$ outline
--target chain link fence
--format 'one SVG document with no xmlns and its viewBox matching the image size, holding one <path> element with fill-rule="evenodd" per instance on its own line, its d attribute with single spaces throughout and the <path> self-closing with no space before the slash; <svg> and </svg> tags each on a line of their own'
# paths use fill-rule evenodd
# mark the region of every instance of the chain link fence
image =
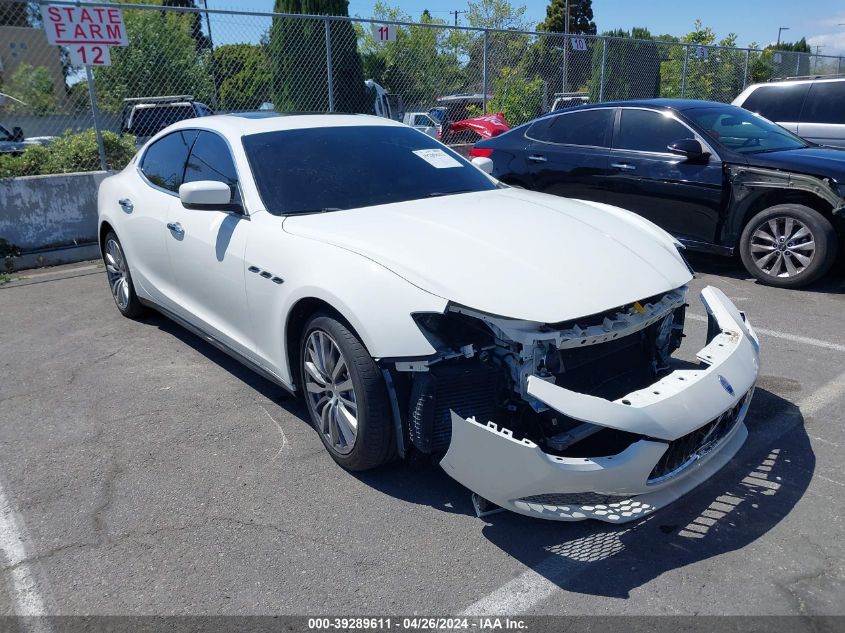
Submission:
<svg viewBox="0 0 845 633">
<path fill-rule="evenodd" d="M 653 40 L 478 29 L 432 22 L 415 23 L 153 6 L 86 3 L 80 5 L 121 7 L 130 45 L 111 49 L 111 65 L 89 68 L 72 65 L 68 50 L 47 44 L 37 3 L 0 0 L 0 177 L 120 168 L 131 158 L 140 142 L 175 120 L 211 113 L 258 110 L 373 113 L 436 129 L 442 121 L 500 112 L 515 126 L 548 111 L 587 102 L 664 97 L 681 97 L 729 102 L 750 83 L 791 76 L 839 74 L 843 71 L 842 58 L 791 52 L 700 46 Z"/>
</svg>

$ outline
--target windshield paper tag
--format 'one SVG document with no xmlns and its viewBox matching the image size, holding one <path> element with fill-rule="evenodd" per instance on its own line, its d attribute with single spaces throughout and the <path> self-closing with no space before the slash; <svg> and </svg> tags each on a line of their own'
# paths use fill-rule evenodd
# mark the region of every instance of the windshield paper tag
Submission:
<svg viewBox="0 0 845 633">
<path fill-rule="evenodd" d="M 448 168 L 460 167 L 463 165 L 440 149 L 434 148 L 436 149 L 426 149 L 413 151 L 414 154 L 421 158 L 434 167 L 439 169 Z"/>
</svg>

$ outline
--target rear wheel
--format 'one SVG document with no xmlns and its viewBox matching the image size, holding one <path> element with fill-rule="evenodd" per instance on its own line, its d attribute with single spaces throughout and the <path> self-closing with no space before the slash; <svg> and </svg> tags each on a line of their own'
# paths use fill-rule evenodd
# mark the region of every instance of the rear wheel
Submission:
<svg viewBox="0 0 845 633">
<path fill-rule="evenodd" d="M 771 207 L 760 212 L 749 221 L 742 234 L 740 244 L 740 254 L 746 269 L 761 282 L 777 287 L 796 288 L 812 283 L 826 273 L 834 263 L 837 247 L 835 230 L 829 220 L 810 207 L 797 204 L 784 204 Z"/>
<path fill-rule="evenodd" d="M 116 306 L 123 316 L 130 318 L 136 318 L 144 313 L 144 307 L 140 302 L 135 292 L 126 257 L 119 240 L 114 232 L 110 231 L 105 237 L 103 255 L 109 284 Z"/>
<path fill-rule="evenodd" d="M 328 314 L 316 314 L 307 324 L 302 335 L 300 349 L 300 376 L 311 419 L 325 446 L 335 461 L 346 469 L 359 471 L 371 469 L 390 461 L 394 455 L 391 411 L 383 378 L 376 364 L 361 342 L 345 323 Z"/>
</svg>

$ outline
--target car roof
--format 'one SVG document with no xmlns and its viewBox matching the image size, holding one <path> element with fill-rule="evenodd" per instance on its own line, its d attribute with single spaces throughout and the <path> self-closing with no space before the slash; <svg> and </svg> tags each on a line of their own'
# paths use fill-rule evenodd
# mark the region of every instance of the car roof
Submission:
<svg viewBox="0 0 845 633">
<path fill-rule="evenodd" d="M 805 76 L 801 77 L 795 77 L 752 84 L 746 89 L 755 89 L 764 86 L 773 86 L 792 85 L 818 83 L 826 83 L 841 82 L 845 81 L 845 77 L 841 76 Z"/>
<path fill-rule="evenodd" d="M 211 129 L 218 131 L 227 136 L 235 137 L 267 132 L 295 129 L 362 126 L 394 126 L 405 127 L 403 124 L 389 119 L 372 115 L 350 114 L 253 112 L 216 115 L 182 120 L 166 128 L 167 131 L 190 128 Z"/>
<path fill-rule="evenodd" d="M 553 112 L 543 116 L 551 116 L 581 110 L 586 110 L 599 107 L 643 107 L 659 109 L 670 109 L 678 111 L 682 111 L 697 108 L 719 106 L 729 106 L 731 105 L 720 102 L 702 100 L 667 98 L 656 98 L 652 99 L 647 99 L 603 102 L 599 102 L 587 104 Z"/>
<path fill-rule="evenodd" d="M 633 99 L 626 101 L 601 101 L 563 110 L 560 112 L 571 112 L 574 110 L 587 110 L 598 107 L 613 108 L 627 107 L 630 108 L 640 107 L 657 108 L 667 108 L 680 111 L 696 108 L 704 108 L 714 106 L 725 106 L 730 104 L 719 101 L 705 101 L 701 99 L 670 99 L 663 98 L 659 99 Z"/>
</svg>

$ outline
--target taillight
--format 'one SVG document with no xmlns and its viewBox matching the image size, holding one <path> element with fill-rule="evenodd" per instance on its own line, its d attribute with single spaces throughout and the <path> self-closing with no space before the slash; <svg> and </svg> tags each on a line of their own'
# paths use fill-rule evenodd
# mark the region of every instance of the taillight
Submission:
<svg viewBox="0 0 845 633">
<path fill-rule="evenodd" d="M 491 156 L 493 152 L 493 149 L 489 148 L 472 147 L 469 153 L 471 157 L 483 157 L 487 158 Z"/>
</svg>

